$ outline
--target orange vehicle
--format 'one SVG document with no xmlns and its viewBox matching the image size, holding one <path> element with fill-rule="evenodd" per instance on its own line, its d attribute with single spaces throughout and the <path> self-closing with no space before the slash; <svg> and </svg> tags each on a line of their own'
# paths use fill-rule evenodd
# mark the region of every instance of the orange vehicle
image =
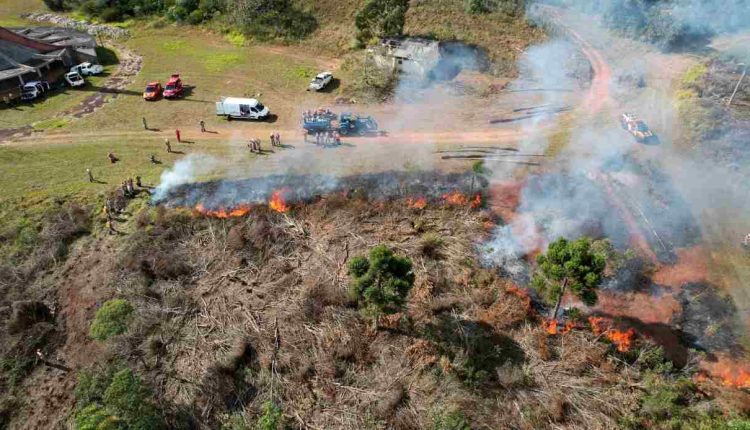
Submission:
<svg viewBox="0 0 750 430">
<path fill-rule="evenodd" d="M 143 96 L 144 100 L 151 101 L 157 100 L 162 94 L 163 90 L 162 86 L 161 86 L 160 82 L 156 81 L 148 84 L 144 91 Z"/>
</svg>

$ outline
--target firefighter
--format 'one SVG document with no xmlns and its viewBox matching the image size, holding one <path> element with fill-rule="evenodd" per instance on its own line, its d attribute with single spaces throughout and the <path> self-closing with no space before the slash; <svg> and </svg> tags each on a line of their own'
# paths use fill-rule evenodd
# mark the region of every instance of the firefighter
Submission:
<svg viewBox="0 0 750 430">
<path fill-rule="evenodd" d="M 145 130 L 149 130 L 147 123 L 147 121 L 145 117 L 142 117 L 142 122 L 144 129 Z"/>
<path fill-rule="evenodd" d="M 87 168 L 86 171 L 88 178 L 89 182 L 91 183 L 95 182 L 93 175 L 93 174 L 90 168 Z"/>
<path fill-rule="evenodd" d="M 158 164 L 158 162 L 154 154 L 151 154 L 150 157 L 150 162 L 153 164 Z"/>
<path fill-rule="evenodd" d="M 205 121 L 204 120 L 200 120 L 199 124 L 200 126 L 200 130 L 202 133 L 206 132 L 205 123 Z"/>
<path fill-rule="evenodd" d="M 270 135 L 270 140 L 272 147 L 276 146 L 275 135 L 273 132 Z"/>
<path fill-rule="evenodd" d="M 274 132 L 276 133 L 274 134 L 276 146 L 281 146 L 280 139 L 280 134 L 278 132 Z"/>
<path fill-rule="evenodd" d="M 170 142 L 168 138 L 165 138 L 164 142 L 166 149 L 167 152 L 170 153 L 172 152 L 171 146 Z"/>
<path fill-rule="evenodd" d="M 130 194 L 133 195 L 135 194 L 135 189 L 133 184 L 134 182 L 132 178 L 128 178 L 127 183 L 128 189 Z"/>
<path fill-rule="evenodd" d="M 118 160 L 114 154 L 110 152 L 107 156 L 110 162 L 111 163 L 113 164 L 117 162 Z"/>
<path fill-rule="evenodd" d="M 144 187 L 142 186 L 141 177 L 137 175 L 136 178 L 136 185 L 140 188 Z"/>
<path fill-rule="evenodd" d="M 128 197 L 127 181 L 123 181 L 121 184 L 121 190 L 124 196 L 127 197 Z"/>
<path fill-rule="evenodd" d="M 107 225 L 109 234 L 116 234 L 117 232 L 114 226 L 114 223 L 112 219 L 111 218 L 107 220 Z"/>
<path fill-rule="evenodd" d="M 336 130 L 334 133 L 334 140 L 336 145 L 339 146 L 341 145 L 341 139 L 340 135 Z"/>
<path fill-rule="evenodd" d="M 261 139 L 257 138 L 255 139 L 257 147 L 257 151 L 259 154 L 262 153 L 261 143 Z"/>
<path fill-rule="evenodd" d="M 175 130 L 176 138 L 178 143 L 181 143 L 181 134 L 179 129 L 177 129 Z"/>
</svg>

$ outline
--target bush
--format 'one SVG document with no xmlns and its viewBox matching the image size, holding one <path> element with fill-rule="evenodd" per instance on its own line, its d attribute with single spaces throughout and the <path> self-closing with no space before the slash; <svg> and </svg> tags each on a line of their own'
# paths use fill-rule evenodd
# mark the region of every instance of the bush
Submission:
<svg viewBox="0 0 750 430">
<path fill-rule="evenodd" d="M 453 409 L 455 410 L 442 411 L 433 415 L 432 421 L 431 430 L 471 430 L 471 428 L 461 411 Z"/>
<path fill-rule="evenodd" d="M 44 0 L 45 5 L 51 10 L 56 12 L 60 12 L 68 10 L 67 9 L 66 5 L 65 0 Z"/>
<path fill-rule="evenodd" d="M 317 21 L 311 13 L 297 8 L 291 0 L 235 0 L 232 6 L 232 20 L 239 30 L 260 40 L 267 40 L 277 38 L 292 40 L 302 39 L 312 33 L 317 27 Z"/>
<path fill-rule="evenodd" d="M 438 234 L 434 233 L 428 233 L 422 236 L 420 245 L 420 249 L 423 255 L 432 258 L 440 258 L 440 251 L 444 244 L 443 240 Z"/>
<path fill-rule="evenodd" d="M 283 419 L 282 410 L 275 403 L 268 401 L 263 404 L 263 412 L 256 425 L 256 430 L 277 430 L 283 425 Z"/>
<path fill-rule="evenodd" d="M 164 428 L 163 422 L 157 410 L 152 403 L 150 390 L 144 385 L 139 377 L 133 374 L 130 369 L 125 369 L 116 373 L 104 394 L 104 403 L 106 407 L 116 413 L 117 417 L 127 423 L 127 428 L 131 429 L 148 430 Z"/>
<path fill-rule="evenodd" d="M 361 44 L 366 44 L 378 38 L 399 36 L 403 33 L 403 29 L 405 22 L 405 15 L 409 6 L 409 0 L 368 0 L 360 11 L 355 15 L 355 25 L 357 29 L 356 39 Z"/>
<path fill-rule="evenodd" d="M 124 333 L 127 329 L 133 309 L 132 305 L 125 300 L 121 299 L 113 299 L 104 303 L 101 308 L 97 310 L 95 317 L 90 329 L 90 336 L 96 340 L 103 341 L 113 336 Z"/>
<path fill-rule="evenodd" d="M 370 312 L 374 315 L 397 312 L 402 306 L 414 282 L 414 275 L 412 271 L 412 263 L 408 258 L 394 255 L 393 251 L 384 245 L 378 245 L 370 250 L 368 257 L 355 257 L 349 264 L 349 273 L 353 278 L 350 287 L 350 293 Z"/>
<path fill-rule="evenodd" d="M 143 383 L 130 369 L 125 369 L 115 372 L 112 367 L 104 371 L 84 371 L 79 374 L 79 378 L 75 393 L 79 409 L 75 416 L 75 429 L 80 430 L 88 429 L 95 430 L 108 429 L 155 430 L 164 428 L 164 422 L 159 412 L 154 405 L 152 392 Z"/>
<path fill-rule="evenodd" d="M 111 414 L 107 409 L 100 405 L 96 404 L 90 404 L 79 411 L 75 416 L 75 430 L 116 430 L 122 428 L 117 417 Z"/>
</svg>

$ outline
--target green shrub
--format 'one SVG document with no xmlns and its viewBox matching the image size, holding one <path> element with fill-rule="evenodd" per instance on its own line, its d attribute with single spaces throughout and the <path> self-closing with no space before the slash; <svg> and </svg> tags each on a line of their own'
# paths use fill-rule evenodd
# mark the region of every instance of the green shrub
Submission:
<svg viewBox="0 0 750 430">
<path fill-rule="evenodd" d="M 453 410 L 444 411 L 434 414 L 430 428 L 432 430 L 471 430 L 471 428 L 461 411 L 453 409 Z"/>
<path fill-rule="evenodd" d="M 282 427 L 283 423 L 283 417 L 282 410 L 274 402 L 268 401 L 263 404 L 263 413 L 260 417 L 255 427 L 258 430 L 276 430 Z"/>
<path fill-rule="evenodd" d="M 96 340 L 103 341 L 113 336 L 124 333 L 127 329 L 133 309 L 132 305 L 125 300 L 121 299 L 115 299 L 105 302 L 97 311 L 95 317 L 90 329 L 90 336 Z"/>
<path fill-rule="evenodd" d="M 116 430 L 122 428 L 117 417 L 111 414 L 107 409 L 100 405 L 96 404 L 90 404 L 83 408 L 75 414 L 75 430 Z"/>
<path fill-rule="evenodd" d="M 307 11 L 300 9 L 290 0 L 235 0 L 231 7 L 232 13 L 232 21 L 235 26 L 244 33 L 260 40 L 267 40 L 277 38 L 289 40 L 299 40 L 311 34 L 317 27 L 317 21 L 313 15 Z"/>
<path fill-rule="evenodd" d="M 115 413 L 117 417 L 127 423 L 127 428 L 133 430 L 154 430 L 164 428 L 164 424 L 157 410 L 153 404 L 151 391 L 144 385 L 139 377 L 133 374 L 130 369 L 124 369 L 114 375 L 111 383 L 104 393 L 104 404 L 107 408 Z"/>
<path fill-rule="evenodd" d="M 366 44 L 380 37 L 390 37 L 399 36 L 403 33 L 403 29 L 405 22 L 405 15 L 409 6 L 409 0 L 368 0 L 363 7 L 355 16 L 355 25 L 357 29 L 356 39 L 361 44 Z"/>
<path fill-rule="evenodd" d="M 349 264 L 349 274 L 353 277 L 350 287 L 351 296 L 358 300 L 364 306 L 366 310 L 374 315 L 395 312 L 401 308 L 414 282 L 414 275 L 412 271 L 412 262 L 406 257 L 396 256 L 386 245 L 378 245 L 370 250 L 368 257 L 355 257 Z"/>
</svg>

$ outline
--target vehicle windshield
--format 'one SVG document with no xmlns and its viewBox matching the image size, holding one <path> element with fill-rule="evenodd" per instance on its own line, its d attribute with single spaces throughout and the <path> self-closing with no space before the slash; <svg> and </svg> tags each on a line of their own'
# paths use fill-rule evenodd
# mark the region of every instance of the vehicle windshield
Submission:
<svg viewBox="0 0 750 430">
<path fill-rule="evenodd" d="M 175 84 L 168 84 L 166 87 L 167 90 L 174 90 L 176 88 Z"/>
<path fill-rule="evenodd" d="M 323 78 L 321 77 L 317 77 L 312 81 L 316 82 L 320 82 L 323 81 Z"/>
<path fill-rule="evenodd" d="M 258 103 L 255 107 L 255 109 L 259 112 L 263 111 L 264 107 L 261 103 Z"/>
<path fill-rule="evenodd" d="M 23 91 L 24 94 L 33 94 L 35 91 L 35 89 L 33 88 L 24 88 Z"/>
<path fill-rule="evenodd" d="M 146 87 L 146 92 L 155 92 L 156 90 L 156 86 L 152 86 L 150 85 Z"/>
<path fill-rule="evenodd" d="M 636 129 L 641 132 L 645 132 L 648 131 L 648 128 L 644 123 L 640 122 L 636 124 Z"/>
</svg>

